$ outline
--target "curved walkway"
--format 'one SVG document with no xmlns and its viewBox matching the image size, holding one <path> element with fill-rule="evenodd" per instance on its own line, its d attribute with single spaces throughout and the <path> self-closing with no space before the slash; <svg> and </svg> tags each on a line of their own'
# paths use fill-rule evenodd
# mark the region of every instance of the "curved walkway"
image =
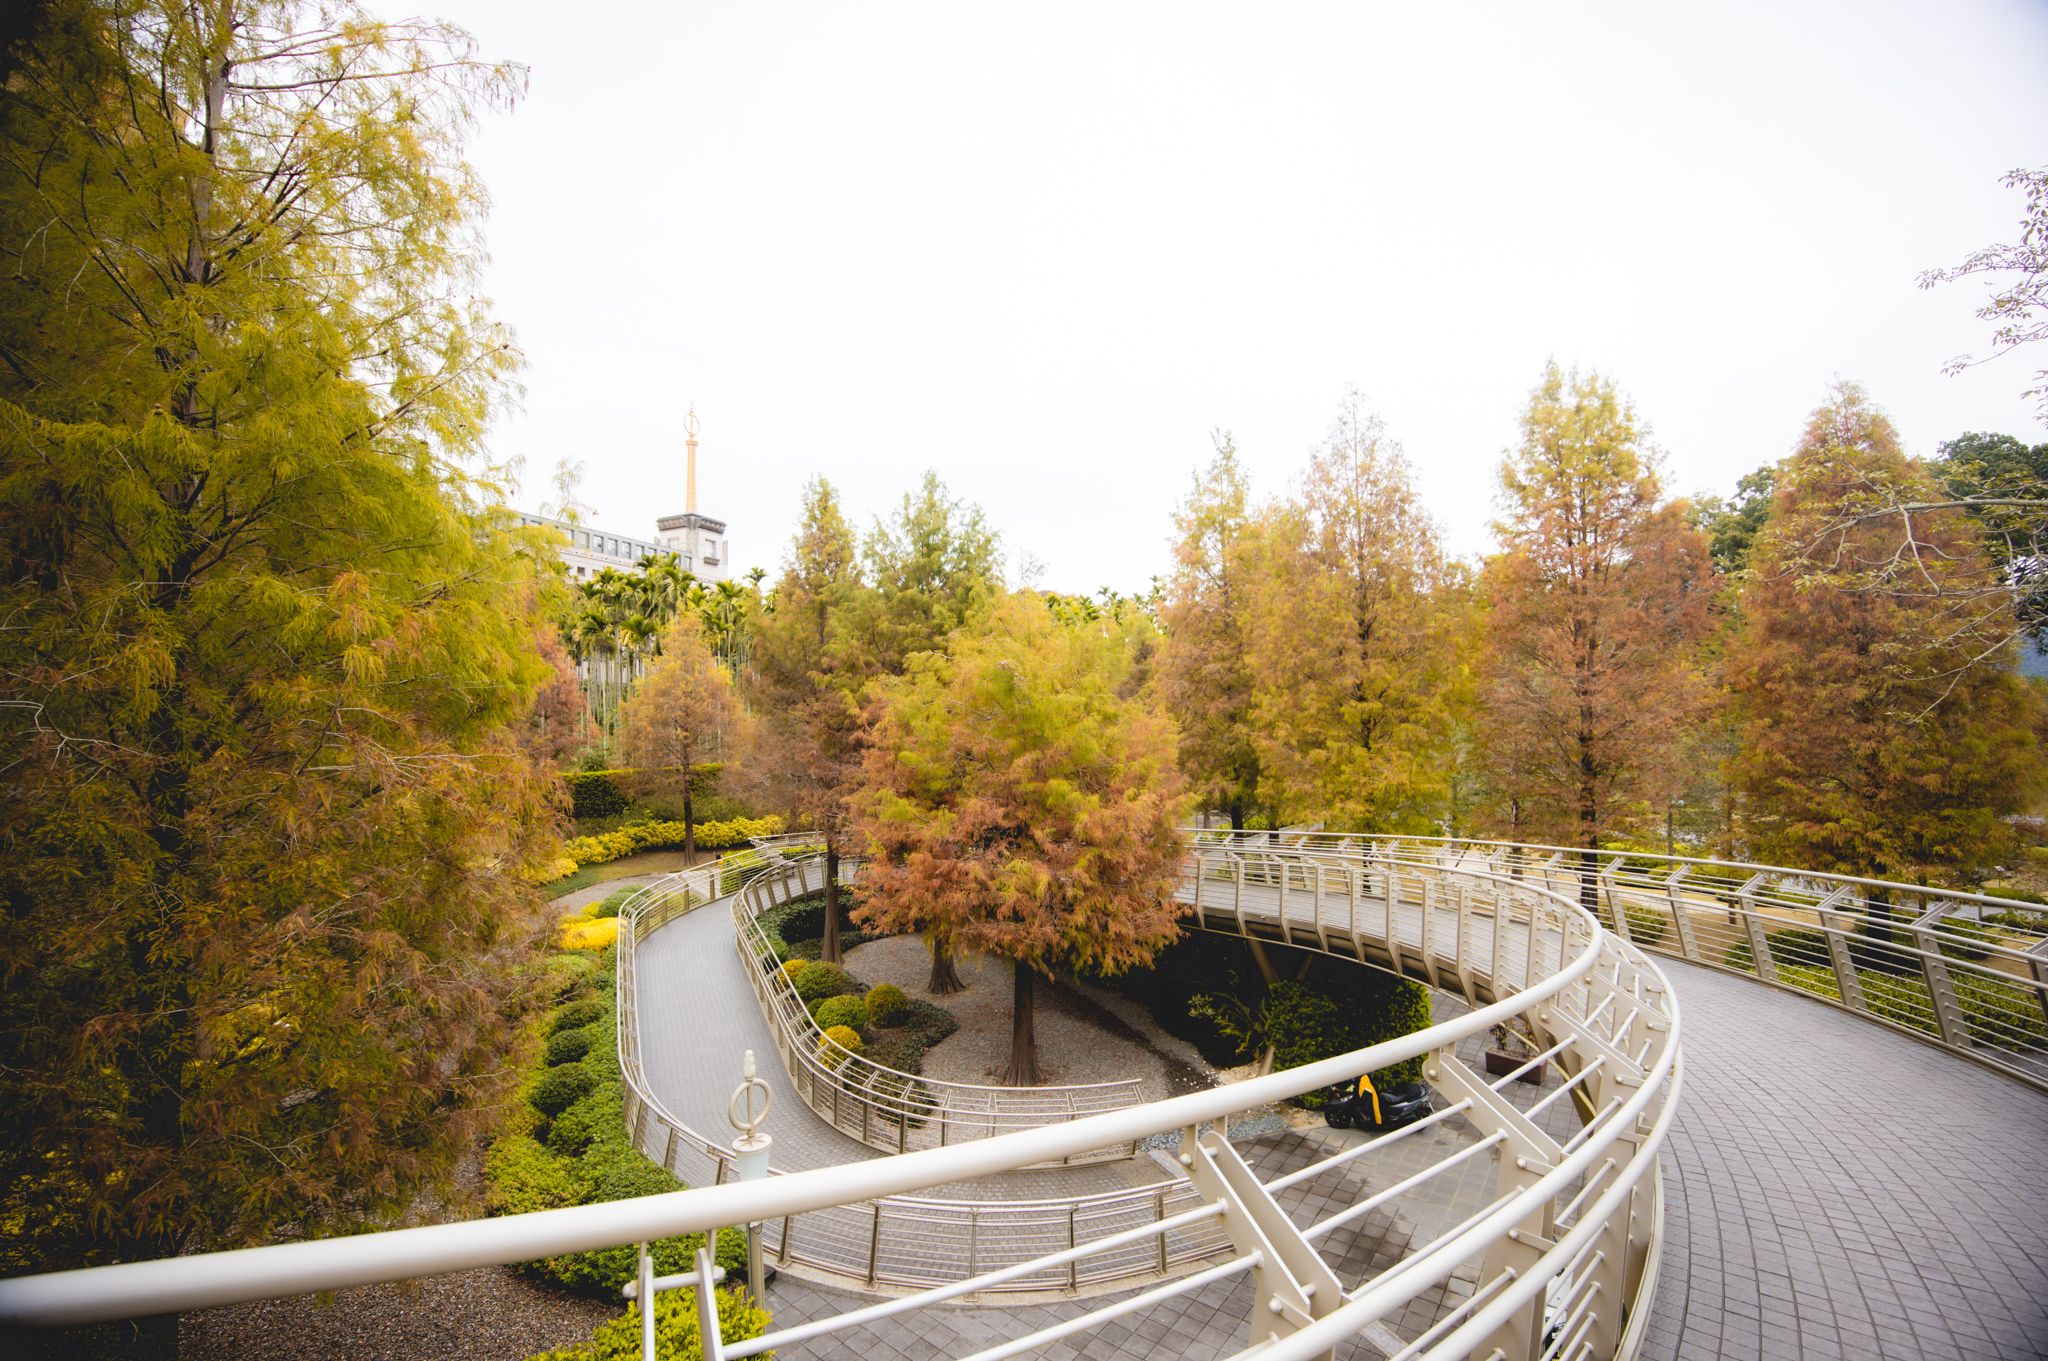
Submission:
<svg viewBox="0 0 2048 1361">
<path fill-rule="evenodd" d="M 1643 1353 L 1646 1358 L 2014 1358 L 2048 1355 L 2048 1100 L 2019 1083 L 1818 1002 L 1705 968 L 1659 957 L 1681 1003 L 1684 1028 L 1685 1088 L 1664 1157 L 1666 1217 L 1663 1269 Z"/>
<path fill-rule="evenodd" d="M 1666 1218 L 1663 1270 L 1642 1354 L 1645 1358 L 2048 1357 L 2048 1100 L 2013 1081 L 1822 1004 L 1709 969 L 1660 958 L 1684 1009 L 1686 1089 L 1665 1158 Z M 701 910 L 657 933 L 643 947 L 642 1031 L 648 1076 L 677 1115 L 705 1132 L 724 1131 L 724 1098 L 736 1080 L 736 1054 L 751 1046 L 778 1095 L 770 1124 L 778 1166 L 821 1166 L 875 1155 L 813 1114 L 788 1087 L 766 1023 L 733 959 L 727 913 Z M 991 1306 L 1012 1321 L 998 1330 L 987 1308 L 924 1313 L 872 1329 L 863 1352 L 874 1361 L 972 1350 L 1025 1316 L 1059 1316 L 1087 1305 Z M 1243 1345 L 1242 1312 L 1202 1292 L 1170 1324 L 1125 1335 L 1115 1355 L 1162 1358 L 1228 1354 Z M 1153 1171 L 1142 1161 L 1018 1174 L 1017 1185 L 948 1188 L 951 1195 L 1053 1195 L 1114 1187 Z M 785 1279 L 770 1296 L 785 1322 L 846 1307 L 838 1292 Z"/>
</svg>

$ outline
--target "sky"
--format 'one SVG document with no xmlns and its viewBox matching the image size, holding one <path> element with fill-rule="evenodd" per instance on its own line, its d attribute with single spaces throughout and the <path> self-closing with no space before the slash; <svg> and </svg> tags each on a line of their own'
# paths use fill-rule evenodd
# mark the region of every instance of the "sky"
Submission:
<svg viewBox="0 0 2048 1361">
<path fill-rule="evenodd" d="M 486 289 L 525 350 L 524 399 L 492 429 L 492 455 L 524 460 L 523 505 L 545 502 L 558 460 L 582 463 L 579 497 L 598 526 L 640 536 L 683 505 L 683 414 L 700 417 L 699 509 L 728 521 L 736 566 L 779 569 L 807 479 L 828 477 L 860 526 L 889 511 L 928 468 L 987 512 L 1014 564 L 1035 559 L 1047 588 L 1140 590 L 1169 564 L 1172 512 L 1219 431 L 1231 432 L 1261 497 L 1285 494 L 1355 386 L 1406 450 L 1422 497 L 1457 555 L 1489 551 L 1498 466 L 1547 360 L 1597 369 L 1621 386 L 1650 426 L 1672 494 L 1727 493 L 1741 474 L 1785 455 L 1837 377 L 1862 382 L 1918 454 L 1967 429 L 2048 438 L 2022 392 L 2048 356 L 2019 355 L 1946 377 L 1944 361 L 1986 348 L 1979 281 L 1920 290 L 1917 275 L 2016 234 L 2023 203 L 1999 176 L 2048 162 L 2048 2 L 1314 5 L 653 4 L 440 0 L 429 12 L 470 29 L 486 54 L 530 66 L 527 98 L 479 123 L 471 154 L 492 195 Z"/>
</svg>

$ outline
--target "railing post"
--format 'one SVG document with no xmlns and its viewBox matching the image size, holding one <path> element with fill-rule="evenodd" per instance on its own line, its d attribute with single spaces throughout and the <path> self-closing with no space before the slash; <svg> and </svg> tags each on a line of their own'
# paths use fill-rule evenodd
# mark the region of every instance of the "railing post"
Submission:
<svg viewBox="0 0 2048 1361">
<path fill-rule="evenodd" d="M 1688 867 L 1680 866 L 1666 881 L 1667 894 L 1674 928 L 1682 956 L 1691 961 L 1699 958 L 1689 914 L 1683 909 L 1679 886 L 1688 873 Z"/>
<path fill-rule="evenodd" d="M 1845 886 L 1832 892 L 1815 910 L 1825 934 L 1830 959 L 1837 982 L 1839 1000 L 1851 1009 L 1861 1012 L 1867 1010 L 1846 932 L 1840 926 L 1843 915 L 1829 905 L 1847 895 L 1849 889 Z"/>
<path fill-rule="evenodd" d="M 1157 1259 L 1157 1270 L 1160 1275 L 1165 1275 L 1169 1268 L 1168 1233 L 1161 1233 L 1156 1237 Z M 1167 1217 L 1165 1208 L 1166 1194 L 1164 1190 L 1156 1191 L 1154 1199 L 1155 1223 L 1161 1222 Z"/>
<path fill-rule="evenodd" d="M 869 1256 L 866 1281 L 871 1288 L 877 1281 L 879 1242 L 882 1213 L 882 1204 L 878 1201 L 873 1204 L 869 1248 Z"/>
<path fill-rule="evenodd" d="M 1756 908 L 1754 896 L 1755 887 L 1765 876 L 1758 874 L 1752 876 L 1736 894 L 1746 934 L 1750 944 L 1752 963 L 1759 978 L 1774 983 L 1778 981 L 1776 962 L 1769 949 L 1767 935 Z"/>
<path fill-rule="evenodd" d="M 1067 1245 L 1070 1251 L 1078 1246 L 1076 1217 L 1078 1208 L 1070 1202 L 1067 1215 Z M 1067 1265 L 1068 1289 L 1073 1291 L 1078 1289 L 1078 1259 L 1070 1259 Z"/>
<path fill-rule="evenodd" d="M 1916 947 L 1921 951 L 1922 971 L 1941 1038 L 1944 1043 L 1959 1049 L 1972 1048 L 1972 1039 L 1955 990 L 1947 962 L 1940 949 L 1940 940 L 1930 927 L 1937 923 L 1947 908 L 1938 901 L 1934 907 L 1918 915 L 1910 931 Z"/>
</svg>

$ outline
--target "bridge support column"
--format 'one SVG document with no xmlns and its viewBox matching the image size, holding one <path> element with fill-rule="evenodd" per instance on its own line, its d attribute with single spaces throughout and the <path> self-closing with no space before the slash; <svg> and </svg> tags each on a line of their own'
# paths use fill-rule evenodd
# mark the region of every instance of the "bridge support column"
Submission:
<svg viewBox="0 0 2048 1361">
<path fill-rule="evenodd" d="M 1338 1278 L 1231 1145 L 1216 1132 L 1201 1137 L 1192 1127 L 1183 1133 L 1181 1159 L 1192 1185 L 1205 1200 L 1220 1200 L 1224 1204 L 1223 1227 L 1237 1255 L 1258 1253 L 1261 1259 L 1253 1272 L 1254 1292 L 1248 1327 L 1248 1346 L 1290 1335 L 1310 1322 L 1333 1312 L 1346 1301 Z"/>
</svg>

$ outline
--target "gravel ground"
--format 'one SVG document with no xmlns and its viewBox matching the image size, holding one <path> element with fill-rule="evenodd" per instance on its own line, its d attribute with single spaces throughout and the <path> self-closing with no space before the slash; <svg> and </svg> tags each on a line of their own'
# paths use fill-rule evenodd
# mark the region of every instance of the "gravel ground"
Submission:
<svg viewBox="0 0 2048 1361">
<path fill-rule="evenodd" d="M 1049 1084 L 1075 1085 L 1138 1077 L 1142 1084 L 1141 1100 L 1150 1101 L 1212 1084 L 1210 1073 L 1188 1046 L 1159 1043 L 1138 1027 L 1094 996 L 1040 977 L 1034 1021 L 1042 1068 Z M 905 935 L 868 942 L 846 953 L 846 968 L 870 986 L 893 982 L 909 994 L 947 1007 L 961 1023 L 959 1031 L 927 1052 L 923 1073 L 944 1081 L 992 1084 L 1008 1061 L 1011 1035 L 1012 978 L 1010 961 L 998 958 L 962 958 L 956 964 L 967 991 L 942 998 L 925 991 L 931 961 L 921 937 Z"/>
<path fill-rule="evenodd" d="M 416 1281 L 367 1286 L 322 1295 L 304 1295 L 188 1313 L 180 1321 L 180 1361 L 302 1361 L 310 1357 L 338 1361 L 513 1361 L 585 1340 L 596 1325 L 623 1312 L 624 1301 L 614 1305 L 568 1295 L 542 1286 L 503 1266 L 454 1273 Z M 408 1224 L 474 1217 L 474 1208 L 429 1204 L 407 1217 Z M 481 1170 L 474 1158 L 458 1174 L 466 1188 L 475 1188 Z"/>
</svg>

